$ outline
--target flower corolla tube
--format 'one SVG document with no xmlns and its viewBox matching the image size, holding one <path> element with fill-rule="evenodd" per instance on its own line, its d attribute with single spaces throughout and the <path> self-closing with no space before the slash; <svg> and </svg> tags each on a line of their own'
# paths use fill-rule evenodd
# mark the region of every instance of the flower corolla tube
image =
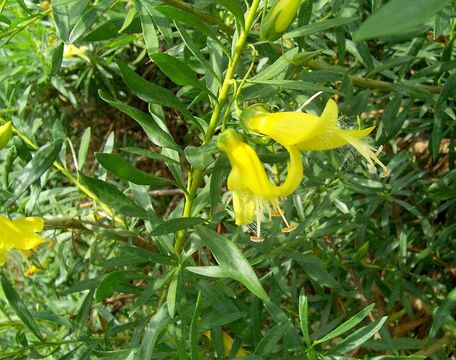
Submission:
<svg viewBox="0 0 456 360">
<path fill-rule="evenodd" d="M 233 129 L 226 129 L 219 135 L 217 144 L 220 150 L 226 153 L 231 165 L 231 171 L 228 177 L 227 185 L 232 194 L 236 225 L 247 225 L 256 219 L 256 236 L 251 237 L 251 241 L 262 241 L 261 232 L 261 221 L 266 211 L 271 215 L 280 215 L 287 226 L 281 230 L 285 232 L 289 232 L 296 228 L 288 223 L 279 204 L 279 198 L 290 195 L 299 185 L 303 176 L 303 166 L 300 152 L 296 147 L 284 145 L 288 152 L 290 158 L 287 167 L 288 172 L 285 181 L 280 185 L 275 185 L 270 181 L 262 164 L 253 148 L 243 140 L 241 135 Z"/>
<path fill-rule="evenodd" d="M 254 105 L 245 110 L 241 116 L 241 120 L 243 127 L 253 132 L 268 136 L 284 146 L 295 147 L 301 151 L 310 150 L 328 150 L 338 148 L 348 144 L 352 146 L 366 159 L 368 169 L 370 173 L 376 173 L 376 165 L 380 166 L 383 171 L 379 176 L 384 177 L 389 175 L 390 171 L 378 158 L 381 148 L 377 149 L 369 145 L 361 139 L 370 134 L 374 127 L 362 129 L 352 130 L 341 129 L 338 125 L 338 108 L 336 103 L 333 99 L 329 99 L 323 111 L 320 116 L 310 114 L 301 112 L 285 112 L 269 113 L 267 109 L 260 105 Z"/>
<path fill-rule="evenodd" d="M 44 219 L 39 217 L 27 217 L 9 220 L 0 215 L 0 265 L 4 264 L 6 260 L 7 252 L 14 249 L 26 252 L 37 247 L 41 244 L 49 241 L 35 234 L 37 232 L 42 231 L 44 227 Z"/>
</svg>

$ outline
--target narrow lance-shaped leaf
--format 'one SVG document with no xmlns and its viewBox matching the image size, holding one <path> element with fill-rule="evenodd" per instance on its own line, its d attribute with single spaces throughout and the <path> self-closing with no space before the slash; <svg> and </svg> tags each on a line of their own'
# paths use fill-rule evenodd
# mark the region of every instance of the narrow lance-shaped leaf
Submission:
<svg viewBox="0 0 456 360">
<path fill-rule="evenodd" d="M 190 217 L 184 218 L 176 218 L 168 220 L 160 224 L 149 233 L 153 236 L 157 236 L 164 235 L 177 232 L 177 231 L 189 228 L 202 223 L 206 221 L 202 218 Z"/>
<path fill-rule="evenodd" d="M 16 314 L 30 330 L 38 339 L 43 340 L 43 338 L 40 329 L 35 322 L 32 316 L 24 303 L 21 299 L 19 295 L 12 286 L 8 280 L 3 272 L 1 272 L 1 282 L 4 294 L 8 302 L 13 309 Z"/>
<path fill-rule="evenodd" d="M 167 179 L 164 179 L 157 176 L 151 175 L 149 173 L 139 170 L 127 161 L 123 159 L 119 156 L 115 154 L 103 153 L 96 153 L 95 155 L 99 163 L 107 170 L 113 174 L 131 182 L 140 185 L 149 185 L 153 189 L 160 188 L 167 185 L 173 184 L 173 182 Z"/>
<path fill-rule="evenodd" d="M 119 60 L 118 63 L 122 76 L 129 89 L 138 97 L 147 102 L 157 104 L 175 109 L 180 112 L 188 118 L 193 120 L 193 116 L 176 96 L 170 91 L 152 83 L 144 79 L 128 67 L 130 66 Z"/>
<path fill-rule="evenodd" d="M 391 0 L 384 5 L 364 22 L 353 35 L 353 40 L 357 41 L 390 35 L 399 34 L 424 23 L 441 9 L 449 4 L 449 0 Z"/>
<path fill-rule="evenodd" d="M 342 324 L 328 334 L 322 338 L 315 341 L 316 344 L 324 342 L 334 338 L 353 328 L 355 326 L 365 318 L 373 308 L 375 304 L 371 304 Z"/>
<path fill-rule="evenodd" d="M 250 264 L 242 252 L 238 249 L 234 243 L 223 236 L 218 234 L 206 227 L 202 226 L 196 227 L 196 231 L 204 243 L 211 251 L 220 266 L 222 270 L 226 272 L 228 276 L 242 283 L 254 294 L 263 300 L 268 302 L 269 298 L 263 288 Z"/>
<path fill-rule="evenodd" d="M 177 151 L 182 153 L 182 149 L 177 145 L 172 137 L 167 133 L 161 129 L 151 116 L 135 108 L 125 104 L 115 99 L 106 93 L 100 90 L 99 94 L 102 99 L 111 105 L 115 107 L 131 117 L 141 126 L 148 136 L 151 141 L 155 144 L 160 146 L 169 148 Z"/>
<path fill-rule="evenodd" d="M 33 183 L 43 175 L 52 165 L 59 153 L 62 145 L 62 141 L 58 140 L 39 149 L 32 159 L 23 169 L 16 178 L 16 185 L 13 197 L 8 200 L 3 206 L 4 209 L 9 206 L 21 196 L 29 187 Z"/>
<path fill-rule="evenodd" d="M 144 219 L 148 219 L 147 211 L 128 198 L 126 195 L 121 192 L 114 186 L 104 181 L 86 176 L 80 175 L 81 178 L 89 187 L 95 194 L 98 197 L 111 208 L 122 214 L 126 216 L 136 217 Z"/>
</svg>

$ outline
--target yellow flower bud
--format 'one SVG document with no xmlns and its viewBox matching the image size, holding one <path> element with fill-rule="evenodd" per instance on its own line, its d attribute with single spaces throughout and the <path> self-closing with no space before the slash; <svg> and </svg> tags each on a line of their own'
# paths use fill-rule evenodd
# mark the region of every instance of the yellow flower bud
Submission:
<svg viewBox="0 0 456 360">
<path fill-rule="evenodd" d="M 51 7 L 51 5 L 49 1 L 43 1 L 40 5 L 40 7 L 44 10 L 49 10 Z"/>
<path fill-rule="evenodd" d="M 4 148 L 12 138 L 12 126 L 11 122 L 7 122 L 7 123 L 1 126 L 0 127 L 0 150 Z"/>
<path fill-rule="evenodd" d="M 260 29 L 260 35 L 261 39 L 270 41 L 274 41 L 280 38 L 282 35 L 288 28 L 296 15 L 299 8 L 303 0 L 277 0 L 270 10 L 264 18 L 261 24 Z"/>
</svg>

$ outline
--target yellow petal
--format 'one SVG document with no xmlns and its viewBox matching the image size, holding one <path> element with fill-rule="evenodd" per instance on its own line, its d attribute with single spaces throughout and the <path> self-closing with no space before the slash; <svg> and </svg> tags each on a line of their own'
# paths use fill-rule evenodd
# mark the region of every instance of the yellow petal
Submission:
<svg viewBox="0 0 456 360">
<path fill-rule="evenodd" d="M 320 117 L 310 114 L 295 112 L 279 112 L 277 113 L 272 113 L 261 116 L 256 116 L 249 120 L 247 125 L 250 130 L 270 137 L 282 145 L 294 145 L 315 136 L 322 124 Z"/>
<path fill-rule="evenodd" d="M 37 218 L 28 218 L 32 220 L 22 219 L 18 219 L 11 221 L 0 215 L 0 227 L 3 231 L 0 243 L 5 248 L 15 248 L 21 250 L 27 250 L 32 249 L 47 241 L 34 233 L 35 232 L 29 230 L 30 228 L 37 229 L 41 229 L 44 225 L 44 221 Z"/>
<path fill-rule="evenodd" d="M 43 230 L 44 228 L 44 219 L 40 217 L 25 217 L 21 218 L 15 219 L 11 222 L 19 228 L 25 231 L 34 232 L 38 232 Z"/>
<path fill-rule="evenodd" d="M 4 265 L 5 261 L 6 261 L 6 257 L 7 249 L 1 248 L 0 246 L 0 266 Z"/>
<path fill-rule="evenodd" d="M 290 160 L 287 167 L 288 171 L 287 177 L 283 183 L 278 187 L 277 194 L 280 196 L 287 196 L 294 192 L 300 184 L 303 177 L 303 165 L 302 161 L 301 154 L 298 149 L 294 146 L 289 146 L 285 148 L 288 150 L 290 156 Z"/>
<path fill-rule="evenodd" d="M 231 164 L 233 176 L 231 174 L 228 184 L 229 191 L 249 191 L 255 194 L 266 196 L 274 196 L 276 192 L 276 187 L 269 181 L 264 168 L 255 151 L 252 147 L 243 141 L 240 135 L 234 130 L 228 129 L 219 135 L 218 144 L 219 148 L 225 152 L 228 156 Z"/>
<path fill-rule="evenodd" d="M 321 116 L 298 112 L 283 112 L 264 114 L 261 113 L 246 120 L 246 126 L 253 131 L 270 137 L 282 145 L 295 145 L 314 138 L 331 129 L 337 129 L 337 124 L 338 110 L 337 105 L 334 100 L 329 99 Z"/>
<path fill-rule="evenodd" d="M 233 191 L 233 206 L 235 217 L 235 221 L 236 225 L 246 225 L 250 223 L 255 219 L 256 215 L 255 216 L 256 205 L 254 199 L 246 194 L 245 193 Z"/>
<path fill-rule="evenodd" d="M 370 127 L 365 129 L 357 130 L 344 130 L 336 127 L 334 128 L 329 128 L 325 131 L 312 138 L 297 144 L 298 149 L 302 151 L 305 150 L 328 150 L 338 148 L 351 143 L 347 140 L 350 138 L 360 139 L 370 134 L 374 127 Z"/>
</svg>

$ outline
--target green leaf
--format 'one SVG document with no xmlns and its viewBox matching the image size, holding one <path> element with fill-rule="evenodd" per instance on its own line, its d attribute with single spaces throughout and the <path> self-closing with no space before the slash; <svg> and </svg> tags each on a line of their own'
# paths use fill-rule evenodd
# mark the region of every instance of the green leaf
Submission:
<svg viewBox="0 0 456 360">
<path fill-rule="evenodd" d="M 272 64 L 264 69 L 254 76 L 249 79 L 250 82 L 263 81 L 269 80 L 278 75 L 282 73 L 291 65 L 294 58 L 298 53 L 299 48 L 293 48 L 281 56 Z"/>
<path fill-rule="evenodd" d="M 289 256 L 295 259 L 304 265 L 304 269 L 310 278 L 326 287 L 335 288 L 340 288 L 339 284 L 323 267 L 322 261 L 318 258 L 314 256 L 306 254 L 296 253 L 290 253 Z"/>
<path fill-rule="evenodd" d="M 139 185 L 147 185 L 154 189 L 160 188 L 174 183 L 172 181 L 155 176 L 143 171 L 139 170 L 130 163 L 119 156 L 115 154 L 105 153 L 99 153 L 99 152 L 94 154 L 98 161 L 106 170 L 119 177 Z"/>
<path fill-rule="evenodd" d="M 12 286 L 8 280 L 3 272 L 1 274 L 1 282 L 4 294 L 8 302 L 13 309 L 16 314 L 35 336 L 42 341 L 44 341 L 39 327 L 38 327 L 29 311 L 19 295 Z"/>
<path fill-rule="evenodd" d="M 142 31 L 144 38 L 148 55 L 151 57 L 151 55 L 159 50 L 159 40 L 157 36 L 155 27 L 151 16 L 143 5 L 138 0 L 137 5 L 140 16 L 142 28 Z"/>
<path fill-rule="evenodd" d="M 225 48 L 215 33 L 197 17 L 191 14 L 184 11 L 171 6 L 156 6 L 155 9 L 167 17 L 177 22 L 184 23 L 193 27 L 212 39 L 217 43 L 227 56 L 229 55 Z"/>
<path fill-rule="evenodd" d="M 148 136 L 151 141 L 155 144 L 160 146 L 169 148 L 177 151 L 182 153 L 182 149 L 175 143 L 174 139 L 159 126 L 154 120 L 151 116 L 135 108 L 125 104 L 113 98 L 106 93 L 100 90 L 99 95 L 103 100 L 120 110 L 134 119 L 141 126 Z"/>
<path fill-rule="evenodd" d="M 431 328 L 429 332 L 429 340 L 433 340 L 437 334 L 437 332 L 445 321 L 447 317 L 451 318 L 452 314 L 452 310 L 456 304 L 456 288 L 450 292 L 445 300 L 437 309 L 434 316 L 434 320 L 432 324 Z"/>
<path fill-rule="evenodd" d="M 90 312 L 93 299 L 96 289 L 92 288 L 86 296 L 83 302 L 76 318 L 76 329 L 78 330 L 83 328 L 84 324 L 86 324 Z"/>
<path fill-rule="evenodd" d="M 264 356 L 268 356 L 272 355 L 274 348 L 280 340 L 284 334 L 288 326 L 288 322 L 281 322 L 272 327 L 261 340 L 258 344 L 255 350 L 256 355 Z"/>
<path fill-rule="evenodd" d="M 132 23 L 135 17 L 136 13 L 136 4 L 135 2 L 131 2 L 129 7 L 128 12 L 123 23 L 121 27 L 118 31 L 119 35 L 121 33 L 129 27 Z"/>
<path fill-rule="evenodd" d="M 185 217 L 183 218 L 174 218 L 166 221 L 162 223 L 155 228 L 150 232 L 150 235 L 155 236 L 165 235 L 167 234 L 174 233 L 180 230 L 186 229 L 205 222 L 206 220 L 201 218 L 193 217 Z"/>
<path fill-rule="evenodd" d="M 221 79 L 215 72 L 213 68 L 210 63 L 209 63 L 201 52 L 199 48 L 193 41 L 191 37 L 187 31 L 180 25 L 176 21 L 175 24 L 176 28 L 181 36 L 181 37 L 187 47 L 199 61 L 204 67 L 206 71 L 210 73 L 212 77 L 218 81 L 218 83 L 221 83 Z"/>
<path fill-rule="evenodd" d="M 150 159 L 160 161 L 177 165 L 182 166 L 182 163 L 167 156 L 162 155 L 150 150 L 145 149 L 141 148 L 131 147 L 126 147 L 124 148 L 120 148 L 121 151 L 123 151 L 138 155 L 143 156 Z"/>
<path fill-rule="evenodd" d="M 74 42 L 87 32 L 103 13 L 107 11 L 117 0 L 102 0 L 95 6 L 90 8 L 85 12 L 82 15 L 78 20 L 72 30 L 69 36 L 69 42 L 72 43 Z"/>
<path fill-rule="evenodd" d="M 224 278 L 229 277 L 228 273 L 227 273 L 219 266 L 187 266 L 185 269 L 193 273 L 204 276 L 218 278 Z"/>
<path fill-rule="evenodd" d="M 83 136 L 82 136 L 80 145 L 78 153 L 78 161 L 77 159 L 78 165 L 78 171 L 81 171 L 84 165 L 87 158 L 88 153 L 90 145 L 91 135 L 91 129 L 89 126 L 84 132 Z"/>
<path fill-rule="evenodd" d="M 350 351 L 360 346 L 370 338 L 377 332 L 378 332 L 383 325 L 387 318 L 386 316 L 378 320 L 373 322 L 366 326 L 356 331 L 350 335 L 341 342 L 334 347 L 329 351 L 328 355 L 345 354 Z"/>
<path fill-rule="evenodd" d="M 179 281 L 180 270 L 177 268 L 173 272 L 171 280 L 168 287 L 167 300 L 166 302 L 167 306 L 168 312 L 171 318 L 174 318 L 176 302 L 177 298 L 177 293 Z"/>
<path fill-rule="evenodd" d="M 133 93 L 144 101 L 172 108 L 180 112 L 191 120 L 194 121 L 193 116 L 176 96 L 170 91 L 154 84 L 144 79 L 129 68 L 128 65 L 118 60 L 118 64 L 123 78 L 128 87 Z"/>
<path fill-rule="evenodd" d="M 89 187 L 95 194 L 98 197 L 111 208 L 126 216 L 136 217 L 144 219 L 148 219 L 147 211 L 131 200 L 114 186 L 104 181 L 98 179 L 85 176 L 81 174 L 80 177 Z"/>
<path fill-rule="evenodd" d="M 322 338 L 315 341 L 315 344 L 322 343 L 332 339 L 338 336 L 351 329 L 363 320 L 375 306 L 375 304 L 371 304 L 342 324 L 328 334 Z"/>
<path fill-rule="evenodd" d="M 62 140 L 57 140 L 40 148 L 33 157 L 16 177 L 16 183 L 13 197 L 10 198 L 2 207 L 6 208 L 16 201 L 24 192 L 50 168 L 57 157 L 62 146 Z"/>
<path fill-rule="evenodd" d="M 64 44 L 65 43 L 61 42 L 52 50 L 52 54 L 51 69 L 49 75 L 51 77 L 55 76 L 59 71 L 61 66 L 63 55 L 64 48 Z"/>
<path fill-rule="evenodd" d="M 400 34 L 426 22 L 431 17 L 444 7 L 449 4 L 449 0 L 391 0 L 384 5 L 364 22 L 360 26 L 353 35 L 353 40 L 357 41 L 390 35 Z"/>
<path fill-rule="evenodd" d="M 244 26 L 244 12 L 243 10 L 240 2 L 231 0 L 218 0 L 218 3 L 224 7 L 234 15 L 236 19 L 243 28 Z"/>
<path fill-rule="evenodd" d="M 325 31 L 329 29 L 337 27 L 351 23 L 359 19 L 356 17 L 348 17 L 346 18 L 341 18 L 325 20 L 321 21 L 317 23 L 306 25 L 290 32 L 284 34 L 281 38 L 288 39 L 292 38 L 294 39 L 299 37 L 306 36 L 317 33 Z"/>
<path fill-rule="evenodd" d="M 193 71 L 183 62 L 175 57 L 169 55 L 165 53 L 156 52 L 156 53 L 150 55 L 151 58 L 157 65 L 172 81 L 178 85 L 183 86 L 189 85 L 209 94 L 215 98 L 215 95 L 210 92 L 205 86 L 203 82 L 198 79 Z"/>
<path fill-rule="evenodd" d="M 190 325 L 190 335 L 189 333 L 190 350 L 191 360 L 198 360 L 199 358 L 198 344 L 199 336 L 199 323 L 201 322 L 200 317 L 201 305 L 202 293 L 203 292 L 199 291 L 196 301 L 195 307 Z"/>
<path fill-rule="evenodd" d="M 150 360 L 152 357 L 156 342 L 161 331 L 167 326 L 170 321 L 168 314 L 167 309 L 165 304 L 153 315 L 145 331 L 143 339 L 141 344 L 140 351 L 140 360 Z"/>
<path fill-rule="evenodd" d="M 307 346 L 309 349 L 311 346 L 311 342 L 309 334 L 308 313 L 308 299 L 303 290 L 302 290 L 299 297 L 299 316 L 302 333 Z"/>
<path fill-rule="evenodd" d="M 314 92 L 323 91 L 328 93 L 335 94 L 339 92 L 335 90 L 322 85 L 316 84 L 312 82 L 308 82 L 300 80 L 274 80 L 268 79 L 270 80 L 248 80 L 247 83 L 250 84 L 256 84 L 273 85 L 285 89 Z"/>
<path fill-rule="evenodd" d="M 232 241 L 225 237 L 216 233 L 207 227 L 203 226 L 196 227 L 196 231 L 205 245 L 209 248 L 223 271 L 226 272 L 227 276 L 243 284 L 255 295 L 265 301 L 270 300 L 263 288 L 250 264 L 243 254 Z"/>
<path fill-rule="evenodd" d="M 123 279 L 125 275 L 125 271 L 116 271 L 107 274 L 101 281 L 96 290 L 95 294 L 95 298 L 97 302 L 103 301 L 103 300 L 112 295 L 115 291 L 117 287 Z"/>
</svg>

